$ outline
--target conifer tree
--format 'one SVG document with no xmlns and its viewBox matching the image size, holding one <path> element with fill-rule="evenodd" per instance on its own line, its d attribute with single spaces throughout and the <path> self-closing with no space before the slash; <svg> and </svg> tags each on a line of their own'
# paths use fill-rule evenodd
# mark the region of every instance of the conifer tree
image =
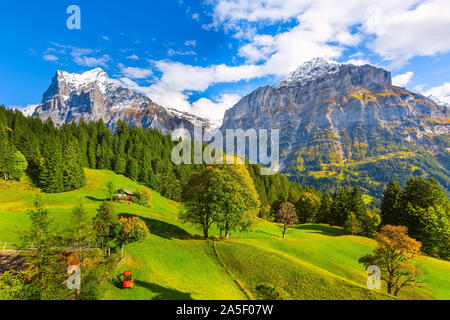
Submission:
<svg viewBox="0 0 450 320">
<path fill-rule="evenodd" d="M 87 156 L 88 160 L 88 164 L 90 168 L 94 169 L 97 167 L 96 154 L 96 147 L 97 149 L 96 143 L 93 137 L 92 136 L 88 144 L 88 148 L 87 152 L 88 152 Z"/>
<path fill-rule="evenodd" d="M 324 193 L 323 193 L 320 201 L 320 205 L 317 214 L 316 222 L 321 223 L 331 223 L 331 212 L 332 200 L 328 193 L 326 192 Z"/>
<path fill-rule="evenodd" d="M 127 176 L 131 178 L 133 180 L 137 181 L 139 176 L 139 166 L 136 159 L 134 158 L 129 158 L 127 168 Z"/>
<path fill-rule="evenodd" d="M 64 168 L 61 147 L 58 141 L 51 142 L 47 140 L 48 142 L 43 144 L 43 156 L 41 168 L 39 178 L 39 182 L 40 186 L 44 192 L 56 193 L 64 191 L 64 185 L 63 170 Z"/>
<path fill-rule="evenodd" d="M 333 225 L 339 226 L 343 226 L 348 214 L 351 210 L 350 192 L 347 186 L 344 186 L 340 192 L 334 196 L 331 208 L 331 221 Z"/>
<path fill-rule="evenodd" d="M 126 170 L 127 164 L 125 157 L 124 158 L 123 154 L 119 153 L 120 154 L 117 154 L 114 160 L 114 172 L 118 173 L 119 174 L 125 174 Z"/>
<path fill-rule="evenodd" d="M 401 205 L 402 190 L 398 183 L 394 179 L 386 189 L 382 198 L 381 205 L 381 217 L 383 225 L 389 224 L 390 225 L 401 225 L 405 223 L 405 218 L 402 214 Z"/>
<path fill-rule="evenodd" d="M 73 141 L 67 145 L 64 151 L 64 191 L 74 190 L 86 186 L 86 179 L 84 171 L 82 164 L 82 160 L 80 156 L 80 151 L 78 147 L 78 143 L 75 141 Z"/>
<path fill-rule="evenodd" d="M 28 230 L 21 231 L 20 234 L 23 242 L 32 247 L 32 250 L 23 250 L 25 262 L 25 271 L 26 277 L 36 289 L 34 298 L 46 300 L 53 299 L 68 299 L 69 293 L 62 284 L 66 277 L 65 273 L 60 271 L 66 268 L 63 258 L 61 259 L 62 254 L 61 243 L 58 242 L 55 232 L 51 226 L 51 221 L 48 216 L 48 212 L 43 206 L 41 197 L 37 196 L 34 201 L 34 209 L 27 211 L 31 224 Z M 29 247 L 24 248 L 29 249 Z"/>
<path fill-rule="evenodd" d="M 111 249 L 110 251 L 111 245 L 117 234 L 118 220 L 112 202 L 106 201 L 99 207 L 97 215 L 94 218 L 93 223 L 93 227 L 97 241 L 102 242 L 107 249 L 108 255 L 110 255 Z"/>
<path fill-rule="evenodd" d="M 361 220 L 357 217 L 355 213 L 351 211 L 348 215 L 346 220 L 344 224 L 344 231 L 349 233 L 353 235 L 359 234 L 363 231 L 362 224 Z"/>
</svg>

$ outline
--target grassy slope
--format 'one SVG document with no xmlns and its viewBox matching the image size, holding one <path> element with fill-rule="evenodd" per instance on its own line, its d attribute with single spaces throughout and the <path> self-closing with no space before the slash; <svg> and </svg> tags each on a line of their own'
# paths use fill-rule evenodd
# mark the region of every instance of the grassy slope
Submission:
<svg viewBox="0 0 450 320">
<path fill-rule="evenodd" d="M 374 241 L 366 238 L 343 235 L 341 229 L 319 225 L 303 225 L 290 229 L 287 240 L 280 239 L 280 226 L 262 220 L 253 233 L 232 233 L 233 241 L 216 241 L 214 250 L 214 241 L 205 241 L 198 239 L 199 232 L 190 226 L 180 224 L 177 217 L 180 204 L 164 198 L 154 191 L 151 209 L 129 204 L 115 204 L 117 212 L 122 215 L 138 215 L 146 221 L 151 231 L 150 239 L 142 244 L 134 244 L 126 247 L 126 257 L 114 272 L 117 276 L 127 269 L 134 271 L 136 286 L 131 290 L 120 290 L 120 280 L 116 279 L 104 288 L 104 299 L 244 299 L 249 295 L 258 299 L 257 285 L 266 284 L 276 287 L 285 299 L 382 299 L 390 297 L 365 289 L 366 275 L 362 266 L 356 261 L 373 249 Z M 117 187 L 136 190 L 143 187 L 128 179 L 106 171 L 87 170 L 88 185 L 81 190 L 59 194 L 43 194 L 44 202 L 56 224 L 63 228 L 67 225 L 71 210 L 77 201 L 82 200 L 90 215 L 94 216 L 97 208 L 106 195 L 105 186 L 107 181 L 113 180 Z M 27 183 L 0 182 L 0 241 L 18 241 L 16 229 L 27 225 L 26 210 L 32 206 L 32 194 L 37 194 L 39 190 L 29 187 Z M 418 262 L 426 271 L 426 287 L 415 291 L 414 298 L 450 299 L 450 263 L 426 257 L 419 257 Z M 403 293 L 402 298 L 412 298 L 413 291 Z M 211 232 L 217 235 L 217 229 Z"/>
</svg>

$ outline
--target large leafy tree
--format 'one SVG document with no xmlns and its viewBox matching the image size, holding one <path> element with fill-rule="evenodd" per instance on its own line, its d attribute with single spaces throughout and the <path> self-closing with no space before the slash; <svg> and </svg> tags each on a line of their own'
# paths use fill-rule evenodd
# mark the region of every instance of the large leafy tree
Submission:
<svg viewBox="0 0 450 320">
<path fill-rule="evenodd" d="M 216 173 L 216 169 L 212 167 L 208 167 L 198 173 L 194 173 L 190 180 L 183 190 L 182 198 L 185 204 L 185 210 L 180 210 L 179 217 L 182 223 L 189 223 L 199 227 L 202 230 L 204 238 L 209 238 L 209 230 L 212 224 L 218 221 L 218 212 L 215 207 L 216 205 L 215 201 L 216 195 L 211 191 L 213 186 L 213 177 Z"/>
<path fill-rule="evenodd" d="M 192 223 L 201 227 L 205 238 L 208 238 L 208 230 L 213 223 L 217 223 L 220 229 L 225 231 L 225 236 L 229 237 L 231 230 L 242 229 L 250 229 L 254 224 L 259 207 L 258 196 L 250 176 L 244 165 L 225 165 L 221 166 L 208 167 L 198 174 L 194 174 L 183 192 L 183 199 L 186 204 L 186 211 L 180 212 L 180 221 Z"/>
<path fill-rule="evenodd" d="M 381 271 L 381 279 L 386 282 L 387 290 L 388 295 L 393 293 L 396 297 L 404 287 L 416 285 L 421 272 L 412 262 L 412 259 L 421 253 L 421 243 L 408 236 L 408 229 L 403 226 L 398 226 L 386 225 L 381 228 L 381 232 L 374 237 L 377 242 L 377 246 L 373 254 L 365 256 L 359 259 L 359 262 L 364 264 L 367 267 L 371 265 L 375 265 L 379 267 Z"/>
<path fill-rule="evenodd" d="M 308 192 L 304 192 L 300 197 L 300 198 L 295 205 L 299 220 L 300 223 L 305 223 L 316 222 L 317 220 L 318 211 L 320 206 L 320 197 L 313 193 Z"/>
<path fill-rule="evenodd" d="M 449 203 L 447 197 L 443 191 L 442 186 L 438 183 L 436 179 L 432 178 L 426 180 L 423 178 L 411 178 L 406 184 L 403 193 L 402 201 L 405 203 L 409 202 L 412 206 L 416 208 L 421 207 L 419 208 L 436 207 L 447 207 L 446 209 L 448 210 Z"/>
<path fill-rule="evenodd" d="M 225 231 L 225 238 L 230 237 L 230 231 L 239 229 L 244 230 L 251 230 L 255 223 L 260 204 L 256 190 L 253 181 L 244 165 L 225 165 L 216 169 L 216 173 L 213 177 L 213 182 L 211 190 L 214 203 L 214 209 L 218 214 L 218 220 L 219 228 Z"/>
</svg>

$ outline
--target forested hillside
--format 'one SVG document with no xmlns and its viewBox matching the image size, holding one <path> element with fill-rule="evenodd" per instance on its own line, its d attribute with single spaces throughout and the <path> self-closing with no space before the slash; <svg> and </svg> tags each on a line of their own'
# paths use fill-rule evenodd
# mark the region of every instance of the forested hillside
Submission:
<svg viewBox="0 0 450 320">
<path fill-rule="evenodd" d="M 177 201 L 181 200 L 181 193 L 194 172 L 201 170 L 205 165 L 174 165 L 171 160 L 171 152 L 175 144 L 169 135 L 164 135 L 154 129 L 146 129 L 131 127 L 119 120 L 114 131 L 109 130 L 102 120 L 86 122 L 82 119 L 78 124 L 74 122 L 60 126 L 55 126 L 51 119 L 43 121 L 37 117 L 26 117 L 19 111 L 15 111 L 0 107 L 0 147 L 2 151 L 0 161 L 0 172 L 7 178 L 20 178 L 18 171 L 25 171 L 36 185 L 44 191 L 54 193 L 73 190 L 86 185 L 83 168 L 107 170 L 122 174 L 159 192 L 165 197 Z M 292 183 L 284 176 L 280 174 L 272 176 L 259 176 L 260 168 L 256 165 L 248 167 L 254 181 L 263 207 L 262 216 L 270 217 L 271 208 L 281 201 L 290 199 L 296 203 L 304 189 L 298 184 Z M 322 195 L 313 188 L 304 188 L 319 199 Z M 17 164 L 22 170 L 14 168 L 13 162 Z"/>
</svg>

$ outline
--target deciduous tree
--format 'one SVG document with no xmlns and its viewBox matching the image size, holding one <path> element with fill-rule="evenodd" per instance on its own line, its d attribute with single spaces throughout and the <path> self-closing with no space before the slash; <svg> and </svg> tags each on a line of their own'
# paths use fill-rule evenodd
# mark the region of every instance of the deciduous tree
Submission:
<svg viewBox="0 0 450 320">
<path fill-rule="evenodd" d="M 282 223 L 283 225 L 283 238 L 286 238 L 286 234 L 287 226 L 292 225 L 294 225 L 298 223 L 298 218 L 296 212 L 295 207 L 292 203 L 288 202 L 285 202 L 281 204 L 281 205 L 277 215 L 277 222 Z"/>
<path fill-rule="evenodd" d="M 375 265 L 379 267 L 381 271 L 381 279 L 385 281 L 387 285 L 387 293 L 391 295 L 392 291 L 396 297 L 402 288 L 413 285 L 418 282 L 418 278 L 422 272 L 412 263 L 412 259 L 416 256 L 421 254 L 421 248 L 422 244 L 414 239 L 408 236 L 408 229 L 403 226 L 399 226 L 385 225 L 375 237 L 377 242 L 377 246 L 373 254 L 365 256 L 358 260 L 366 266 Z"/>
<path fill-rule="evenodd" d="M 215 204 L 213 201 L 215 196 L 211 191 L 212 185 L 212 177 L 215 173 L 216 168 L 209 167 L 198 173 L 194 173 L 190 180 L 183 190 L 182 198 L 185 204 L 185 210 L 181 210 L 179 214 L 179 218 L 182 223 L 189 223 L 201 228 L 204 238 L 209 238 L 209 230 L 212 224 L 218 221 L 218 211 L 214 208 Z"/>
<path fill-rule="evenodd" d="M 119 234 L 118 232 L 117 240 L 121 246 L 121 255 L 123 259 L 123 253 L 124 245 L 128 243 L 141 242 L 145 241 L 149 234 L 149 230 L 145 222 L 141 219 L 137 217 L 125 218 L 127 217 L 121 217 L 118 222 Z"/>
<path fill-rule="evenodd" d="M 244 165 L 224 165 L 216 169 L 216 174 L 212 176 L 213 182 L 210 192 L 214 203 L 213 209 L 218 213 L 218 220 L 219 228 L 225 231 L 225 237 L 229 239 L 231 230 L 251 230 L 256 223 L 256 219 L 260 204 L 256 190 L 254 186 L 253 181 Z"/>
</svg>

